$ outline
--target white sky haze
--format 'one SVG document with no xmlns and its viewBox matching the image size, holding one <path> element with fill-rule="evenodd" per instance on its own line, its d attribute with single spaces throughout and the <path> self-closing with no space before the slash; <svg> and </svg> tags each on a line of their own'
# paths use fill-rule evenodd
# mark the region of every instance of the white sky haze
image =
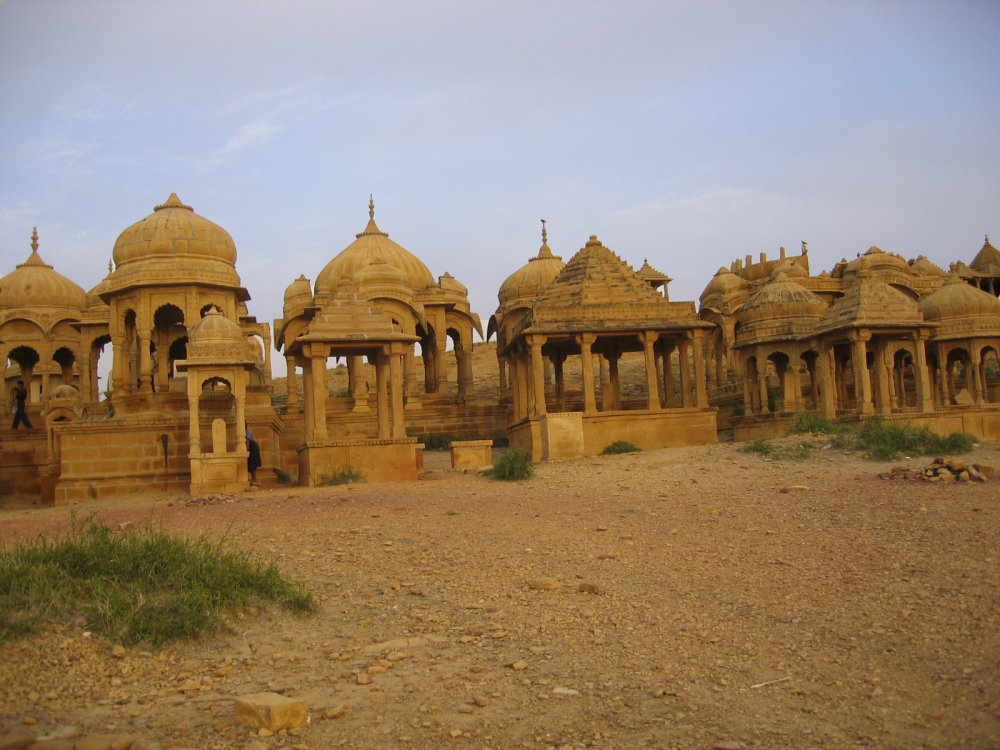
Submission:
<svg viewBox="0 0 1000 750">
<path fill-rule="evenodd" d="M 988 233 L 1000 238 L 1000 2 L 982 1 L 750 2 L 444 0 L 349 2 L 337 0 L 173 0 L 7 0 L 0 7 L 0 276 L 28 258 L 32 227 L 38 226 L 41 258 L 88 290 L 104 277 L 116 236 L 175 192 L 198 213 L 225 228 L 236 240 L 238 273 L 251 295 L 250 312 L 268 323 L 280 315 L 283 290 L 301 273 L 311 279 L 365 227 L 371 192 L 380 229 L 423 260 L 435 277 L 449 272 L 469 288 L 470 302 L 486 326 L 502 281 L 537 252 L 544 217 L 553 251 L 568 260 L 593 234 L 636 269 L 644 260 L 673 277 L 671 300 L 696 299 L 716 270 L 736 259 L 808 242 L 813 274 L 874 245 L 910 258 L 923 253 L 940 265 L 974 258 Z"/>
</svg>

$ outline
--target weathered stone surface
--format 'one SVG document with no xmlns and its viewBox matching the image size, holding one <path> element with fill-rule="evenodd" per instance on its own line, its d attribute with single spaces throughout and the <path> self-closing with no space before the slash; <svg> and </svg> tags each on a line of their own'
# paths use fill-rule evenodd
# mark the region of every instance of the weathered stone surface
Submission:
<svg viewBox="0 0 1000 750">
<path fill-rule="evenodd" d="M 303 726 L 308 720 L 308 708 L 306 702 L 273 693 L 257 693 L 238 697 L 235 703 L 235 720 L 238 725 L 256 729 L 266 729 L 272 732 L 285 729 Z"/>
<path fill-rule="evenodd" d="M 23 750 L 31 746 L 35 741 L 35 735 L 25 735 L 13 734 L 6 737 L 0 737 L 0 750 Z"/>
</svg>

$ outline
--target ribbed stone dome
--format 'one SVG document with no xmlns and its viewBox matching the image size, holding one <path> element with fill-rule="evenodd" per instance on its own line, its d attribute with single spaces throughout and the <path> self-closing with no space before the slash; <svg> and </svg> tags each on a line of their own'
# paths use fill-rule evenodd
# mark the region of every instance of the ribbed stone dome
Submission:
<svg viewBox="0 0 1000 750">
<path fill-rule="evenodd" d="M 776 279 L 767 284 L 747 300 L 741 311 L 741 321 L 746 322 L 771 317 L 800 317 L 818 319 L 826 313 L 828 306 L 820 297 L 783 274 L 779 274 Z"/>
<path fill-rule="evenodd" d="M 938 321 L 955 318 L 973 318 L 985 315 L 1000 315 L 1000 299 L 965 282 L 956 274 L 952 274 L 944 285 L 918 302 L 918 308 L 927 320 Z"/>
<path fill-rule="evenodd" d="M 173 192 L 164 204 L 155 207 L 153 213 L 124 230 L 117 239 L 113 251 L 113 257 L 116 267 L 129 263 L 155 257 L 205 259 L 235 265 L 236 249 L 231 236 L 221 227 L 195 213 L 191 206 L 184 205 Z"/>
<path fill-rule="evenodd" d="M 911 273 L 910 267 L 902 257 L 893 253 L 888 253 L 876 246 L 871 246 L 861 257 L 853 260 L 847 264 L 844 270 L 844 275 L 856 274 L 863 258 L 867 261 L 868 268 L 873 272 L 891 270 L 907 274 Z"/>
<path fill-rule="evenodd" d="M 919 255 L 910 265 L 911 271 L 915 274 L 923 276 L 940 276 L 945 275 L 944 271 L 938 266 L 931 261 L 924 255 Z"/>
<path fill-rule="evenodd" d="M 25 262 L 16 266 L 15 270 L 0 279 L 0 308 L 68 308 L 75 311 L 82 311 L 86 309 L 87 301 L 86 293 L 83 288 L 64 276 L 53 270 L 52 266 L 44 263 L 38 253 L 37 230 L 32 235 L 32 252 Z"/>
<path fill-rule="evenodd" d="M 559 256 L 554 256 L 547 244 L 547 234 L 543 228 L 543 242 L 536 257 L 530 258 L 529 262 L 510 275 L 501 285 L 498 292 L 498 301 L 503 305 L 519 298 L 537 298 L 547 288 L 563 269 L 566 265 Z"/>
<path fill-rule="evenodd" d="M 356 240 L 330 261 L 322 270 L 316 278 L 315 289 L 316 294 L 333 292 L 343 277 L 354 279 L 357 274 L 372 264 L 384 262 L 401 272 L 401 278 L 410 290 L 419 291 L 435 284 L 433 276 L 427 267 L 414 255 L 390 239 L 387 234 L 380 231 L 374 221 L 374 205 L 369 203 L 370 220 L 364 231 L 356 236 Z"/>
<path fill-rule="evenodd" d="M 225 317 L 218 308 L 213 306 L 203 317 L 188 329 L 187 360 L 239 357 L 245 359 L 248 354 L 244 335 L 239 325 Z"/>
</svg>

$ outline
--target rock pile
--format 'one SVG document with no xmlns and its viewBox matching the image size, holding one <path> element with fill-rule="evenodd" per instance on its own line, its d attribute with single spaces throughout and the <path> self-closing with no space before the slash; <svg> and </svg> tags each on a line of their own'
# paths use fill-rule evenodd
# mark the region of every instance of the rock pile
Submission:
<svg viewBox="0 0 1000 750">
<path fill-rule="evenodd" d="M 893 467 L 890 471 L 879 475 L 881 479 L 898 480 L 914 480 L 936 482 L 985 482 L 995 478 L 995 467 L 987 464 L 967 464 L 962 458 L 944 458 L 938 457 L 928 466 L 921 470 L 917 470 L 902 466 Z"/>
</svg>

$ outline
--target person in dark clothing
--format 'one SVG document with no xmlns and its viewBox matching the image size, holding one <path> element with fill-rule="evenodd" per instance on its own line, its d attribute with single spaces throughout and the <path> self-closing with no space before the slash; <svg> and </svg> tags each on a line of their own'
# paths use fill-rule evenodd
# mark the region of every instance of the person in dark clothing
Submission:
<svg viewBox="0 0 1000 750">
<path fill-rule="evenodd" d="M 23 380 L 17 380 L 17 386 L 13 389 L 14 403 L 15 401 L 12 429 L 17 429 L 22 422 L 27 429 L 32 429 L 33 427 L 26 413 L 26 404 L 28 392 L 24 385 Z"/>
<path fill-rule="evenodd" d="M 255 485 L 259 484 L 256 479 L 256 471 L 262 464 L 262 459 L 258 443 L 254 440 L 253 435 L 249 427 L 246 427 L 246 437 L 248 449 L 248 469 L 250 476 L 251 484 Z"/>
</svg>

